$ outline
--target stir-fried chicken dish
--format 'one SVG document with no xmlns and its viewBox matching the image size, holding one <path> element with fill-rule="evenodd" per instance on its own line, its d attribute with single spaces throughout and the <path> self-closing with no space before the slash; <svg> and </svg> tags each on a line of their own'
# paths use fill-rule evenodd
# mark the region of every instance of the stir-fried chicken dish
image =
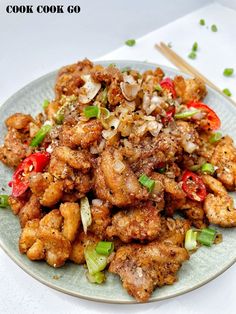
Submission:
<svg viewBox="0 0 236 314">
<path fill-rule="evenodd" d="M 119 276 L 125 290 L 139 302 L 147 302 L 155 288 L 173 284 L 177 279 L 177 273 L 183 263 L 190 258 L 190 252 L 197 247 L 185 245 L 187 232 L 191 231 L 195 242 L 199 239 L 198 245 L 206 243 L 206 236 L 212 232 L 210 224 L 226 227 L 236 227 L 236 210 L 229 192 L 236 190 L 236 150 L 232 138 L 217 131 L 221 124 L 219 117 L 203 100 L 207 92 L 203 83 L 197 78 L 169 77 L 159 68 L 141 73 L 133 69 L 119 69 L 114 65 L 104 67 L 85 60 L 62 68 L 58 74 L 55 85 L 55 99 L 44 102 L 42 112 L 35 117 L 25 113 L 15 113 L 5 121 L 7 131 L 4 142 L 0 149 L 0 161 L 14 171 L 10 185 L 12 192 L 7 200 L 14 214 L 18 215 L 21 228 L 19 251 L 33 261 L 44 260 L 52 267 L 60 267 L 66 263 L 87 264 L 87 277 L 90 282 L 101 283 L 105 280 L 105 270 Z M 205 229 L 205 235 L 200 234 Z"/>
</svg>

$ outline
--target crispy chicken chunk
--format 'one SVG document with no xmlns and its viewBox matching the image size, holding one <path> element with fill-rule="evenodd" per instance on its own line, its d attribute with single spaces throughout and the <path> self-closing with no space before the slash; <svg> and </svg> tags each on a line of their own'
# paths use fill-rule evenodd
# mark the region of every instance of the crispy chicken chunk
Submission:
<svg viewBox="0 0 236 314">
<path fill-rule="evenodd" d="M 75 238 L 81 221 L 80 210 L 79 204 L 67 202 L 60 205 L 60 212 L 64 219 L 63 227 L 62 228 L 62 234 L 63 234 L 65 238 L 72 242 Z"/>
<path fill-rule="evenodd" d="M 62 161 L 66 163 L 71 167 L 78 170 L 82 171 L 84 173 L 88 172 L 91 167 L 90 155 L 88 152 L 84 151 L 77 150 L 73 150 L 68 147 L 64 146 L 60 146 L 55 149 L 53 153 L 55 157 Z"/>
<path fill-rule="evenodd" d="M 18 215 L 19 215 L 19 219 L 20 221 L 21 227 L 24 227 L 27 221 L 37 218 L 41 218 L 41 206 L 39 200 L 37 196 L 33 194 L 30 198 L 28 202 L 21 208 Z"/>
<path fill-rule="evenodd" d="M 147 198 L 148 194 L 140 185 L 137 178 L 127 163 L 123 158 L 119 151 L 111 149 L 106 149 L 101 155 L 98 162 L 98 166 L 95 172 L 95 189 L 97 196 L 101 199 L 119 207 L 124 206 L 131 204 L 136 200 L 141 200 Z M 124 170 L 120 173 L 116 172 L 115 167 L 116 162 L 122 162 L 124 166 Z"/>
<path fill-rule="evenodd" d="M 150 201 L 137 206 L 128 208 L 125 210 L 120 211 L 112 217 L 112 225 L 108 227 L 106 230 L 108 237 L 118 236 L 123 242 L 127 243 L 131 242 L 133 239 L 142 241 L 147 240 L 151 241 L 157 238 L 161 231 L 161 219 L 160 214 Z"/>
<path fill-rule="evenodd" d="M 188 103 L 190 101 L 199 101 L 203 99 L 206 95 L 207 93 L 205 85 L 201 80 L 197 78 L 191 79 L 185 79 L 181 76 L 176 76 L 174 79 L 174 83 L 177 96 L 181 98 L 184 103 Z"/>
<path fill-rule="evenodd" d="M 80 121 L 72 130 L 72 134 L 71 141 L 75 144 L 80 146 L 83 148 L 87 148 L 101 137 L 101 133 L 103 129 L 102 125 L 100 121 L 96 119 L 94 119 L 87 122 L 84 122 Z"/>
<path fill-rule="evenodd" d="M 35 219 L 27 221 L 25 226 L 22 230 L 21 235 L 19 241 L 19 249 L 21 253 L 26 253 L 29 248 L 33 245 L 37 238 L 38 231 L 39 225 L 39 219 Z"/>
<path fill-rule="evenodd" d="M 110 264 L 109 271 L 119 275 L 123 283 L 123 287 L 127 290 L 129 294 L 135 297 L 138 302 L 144 302 L 148 300 L 156 286 L 160 287 L 167 284 L 173 284 L 176 280 L 176 274 L 184 261 L 188 260 L 189 256 L 186 250 L 175 245 L 169 244 L 169 245 L 157 242 L 153 242 L 146 245 L 131 244 L 126 246 L 122 246 L 116 253 L 115 257 Z"/>
<path fill-rule="evenodd" d="M 41 205 L 48 207 L 51 207 L 58 203 L 61 198 L 62 198 L 63 194 L 63 181 L 59 180 L 58 181 L 52 182 L 45 191 L 43 195 L 40 200 Z"/>
<path fill-rule="evenodd" d="M 185 204 L 178 209 L 183 210 L 186 216 L 190 221 L 192 225 L 199 229 L 205 228 L 207 223 L 205 213 L 202 206 L 201 202 L 199 202 L 187 199 Z"/>
<path fill-rule="evenodd" d="M 101 239 L 105 239 L 106 235 L 106 229 L 109 224 L 110 224 L 111 220 L 110 214 L 110 210 L 109 206 L 107 202 L 104 202 L 98 199 L 94 199 L 92 202 L 91 210 L 92 220 L 92 224 L 87 229 Z"/>
<path fill-rule="evenodd" d="M 202 178 L 204 182 L 208 189 L 215 194 L 209 193 L 204 202 L 204 210 L 208 219 L 210 223 L 216 224 L 223 227 L 232 227 L 236 226 L 236 210 L 234 207 L 234 203 L 232 197 L 228 195 L 226 190 L 221 182 L 214 178 L 208 175 L 204 175 Z"/>
<path fill-rule="evenodd" d="M 10 195 L 8 199 L 8 201 L 13 213 L 15 214 L 13 215 L 18 215 L 19 212 L 22 207 L 26 204 L 27 200 L 26 198 L 22 197 L 15 197 L 11 195 Z"/>
<path fill-rule="evenodd" d="M 8 128 L 13 128 L 19 130 L 23 130 L 24 128 L 25 132 L 29 127 L 29 123 L 33 121 L 33 118 L 29 115 L 24 114 L 20 113 L 15 113 L 6 119 L 5 123 Z"/>
<path fill-rule="evenodd" d="M 29 177 L 29 186 L 33 194 L 39 197 L 41 197 L 49 186 L 53 179 L 52 175 L 46 172 L 44 173 L 37 172 L 39 173 L 32 173 Z"/>
<path fill-rule="evenodd" d="M 233 144 L 233 140 L 228 136 L 226 136 L 221 140 L 220 140 L 215 149 L 211 159 L 211 162 L 213 165 L 218 167 L 216 170 L 217 177 L 229 191 L 234 191 L 236 188 L 236 149 Z"/>
</svg>

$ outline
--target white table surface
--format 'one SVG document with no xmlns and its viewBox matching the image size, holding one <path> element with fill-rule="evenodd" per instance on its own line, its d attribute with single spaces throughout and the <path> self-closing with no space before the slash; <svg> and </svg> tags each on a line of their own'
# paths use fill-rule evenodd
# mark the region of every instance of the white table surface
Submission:
<svg viewBox="0 0 236 314">
<path fill-rule="evenodd" d="M 19 3 L 17 0 L 12 1 L 0 0 L 0 104 L 4 102 L 11 94 L 32 80 L 63 65 L 84 57 L 97 58 L 122 45 L 127 38 L 137 38 L 211 2 L 210 0 L 168 0 L 164 1 L 146 0 L 144 5 L 142 0 L 128 0 L 111 1 L 107 0 L 53 1 L 20 1 L 20 3 L 45 4 L 80 4 L 82 13 L 75 15 L 65 14 L 61 16 L 43 15 L 7 15 L 4 8 L 8 4 Z M 131 311 L 144 314 L 157 312 L 165 314 L 217 313 L 235 313 L 236 303 L 235 293 L 236 289 L 236 267 L 234 266 L 218 278 L 201 288 L 182 296 L 156 303 L 136 305 L 109 305 L 81 300 L 55 291 L 45 286 L 33 279 L 12 262 L 8 256 L 0 249 L 0 313 L 33 313 L 77 313 L 81 314 L 90 313 L 127 313 Z M 236 2 L 231 0 L 224 0 L 220 2 L 236 9 Z"/>
</svg>

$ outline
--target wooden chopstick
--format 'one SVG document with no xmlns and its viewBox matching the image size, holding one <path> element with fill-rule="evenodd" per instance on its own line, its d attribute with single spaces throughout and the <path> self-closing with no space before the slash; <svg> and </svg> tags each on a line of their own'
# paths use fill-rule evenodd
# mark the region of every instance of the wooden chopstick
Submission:
<svg viewBox="0 0 236 314">
<path fill-rule="evenodd" d="M 224 94 L 221 89 L 220 89 L 197 70 L 192 66 L 189 64 L 182 58 L 164 43 L 160 41 L 160 45 L 156 44 L 155 48 L 165 56 L 170 61 L 177 67 L 182 71 L 186 73 L 187 74 L 192 75 L 199 78 L 203 81 L 209 86 L 211 87 L 222 95 L 234 105 L 236 106 L 236 102 Z"/>
</svg>

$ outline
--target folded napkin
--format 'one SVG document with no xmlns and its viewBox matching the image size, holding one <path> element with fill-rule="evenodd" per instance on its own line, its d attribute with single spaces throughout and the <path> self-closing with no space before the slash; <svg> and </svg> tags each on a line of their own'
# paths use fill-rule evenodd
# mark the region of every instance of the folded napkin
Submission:
<svg viewBox="0 0 236 314">
<path fill-rule="evenodd" d="M 231 92 L 233 97 L 236 99 L 236 41 L 236 29 L 235 25 L 236 17 L 236 11 L 223 6 L 217 3 L 206 6 L 166 25 L 161 28 L 154 31 L 137 40 L 135 46 L 131 47 L 126 45 L 99 58 L 99 60 L 104 60 L 121 59 L 147 61 L 169 66 L 175 67 L 154 48 L 155 43 L 162 41 L 166 43 L 171 43 L 173 50 L 197 69 L 211 81 L 221 89 L 228 88 Z M 194 42 L 198 43 L 197 57 L 193 60 L 187 57 L 191 50 Z M 235 74 L 230 77 L 226 77 L 222 74 L 225 68 L 234 68 Z M 211 27 L 214 23 L 217 27 L 217 32 L 212 32 Z M 199 24 L 200 19 L 205 19 L 205 27 Z"/>
</svg>

